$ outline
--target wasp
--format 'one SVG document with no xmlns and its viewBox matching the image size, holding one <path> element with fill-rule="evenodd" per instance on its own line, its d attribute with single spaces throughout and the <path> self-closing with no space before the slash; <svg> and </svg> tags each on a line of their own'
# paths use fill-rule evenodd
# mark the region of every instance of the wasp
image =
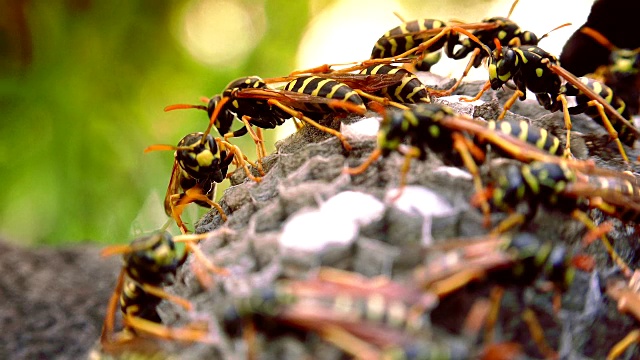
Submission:
<svg viewBox="0 0 640 360">
<path fill-rule="evenodd" d="M 508 165 L 498 177 L 497 182 L 491 185 L 481 196 L 488 200 L 494 207 L 504 211 L 518 210 L 500 223 L 492 232 L 501 233 L 516 225 L 524 223 L 526 219 L 531 219 L 540 205 L 566 213 L 582 223 L 591 231 L 598 228 L 584 211 L 595 208 L 624 221 L 637 221 L 640 209 L 640 187 L 637 179 L 632 174 L 597 168 L 578 170 L 562 163 L 549 163 L 535 161 L 529 164 Z M 616 253 L 606 234 L 597 234 L 612 260 L 628 274 L 628 269 L 621 257 Z"/>
<path fill-rule="evenodd" d="M 236 335 L 243 319 L 262 319 L 288 325 L 301 330 L 316 332 L 324 339 L 351 355 L 363 358 L 382 358 L 393 353 L 408 351 L 417 351 L 419 343 L 415 338 L 431 333 L 430 329 L 429 312 L 436 304 L 436 297 L 429 293 L 393 281 L 384 277 L 367 278 L 360 274 L 329 268 L 322 268 L 315 277 L 305 280 L 279 280 L 273 288 L 256 292 L 249 297 L 237 301 L 225 314 L 225 328 L 231 335 Z M 452 349 L 442 349 L 428 340 L 422 340 L 431 345 L 431 349 L 421 349 L 424 354 L 450 353 Z"/>
<path fill-rule="evenodd" d="M 272 129 L 284 123 L 291 116 L 268 104 L 266 100 L 246 99 L 239 99 L 234 96 L 236 91 L 240 89 L 269 89 L 267 83 L 258 76 L 246 76 L 231 81 L 223 90 L 222 95 L 215 95 L 210 99 L 206 99 L 207 105 L 176 104 L 165 107 L 164 111 L 171 111 L 179 109 L 197 109 L 206 111 L 211 123 L 204 134 L 209 134 L 213 125 L 219 133 L 226 141 L 231 137 L 238 137 L 249 133 L 256 144 L 258 156 L 261 160 L 266 155 L 266 151 L 260 129 Z M 231 132 L 233 121 L 239 119 L 244 125 L 239 129 Z M 257 132 L 252 131 L 252 124 L 258 128 Z"/>
<path fill-rule="evenodd" d="M 164 206 L 166 214 L 174 219 L 183 233 L 187 233 L 188 229 L 181 219 L 182 210 L 186 204 L 194 202 L 201 206 L 211 206 L 219 212 L 223 220 L 226 221 L 226 215 L 220 205 L 214 202 L 216 185 L 226 178 L 229 166 L 235 161 L 237 165 L 243 167 L 248 177 L 256 181 L 261 181 L 251 174 L 245 162 L 244 156 L 238 147 L 220 139 L 215 139 L 210 135 L 199 132 L 189 134 L 180 140 L 177 146 L 165 145 L 153 145 L 146 148 L 145 152 L 164 150 L 175 150 L 173 168 L 164 201 Z"/>
<path fill-rule="evenodd" d="M 415 281 L 422 287 L 441 297 L 446 296 L 472 281 L 488 277 L 503 285 L 514 284 L 530 284 L 539 279 L 543 279 L 553 283 L 558 290 L 565 291 L 571 284 L 574 274 L 574 265 L 580 262 L 583 258 L 570 253 L 563 245 L 541 241 L 534 234 L 523 232 L 514 234 L 492 235 L 469 239 L 451 239 L 443 242 L 444 246 L 437 245 L 425 249 L 426 252 L 448 250 L 448 256 L 439 256 L 433 260 L 429 260 L 426 265 L 415 271 Z M 451 281 L 454 279 L 466 279 L 463 281 Z"/>
<path fill-rule="evenodd" d="M 477 193 L 483 191 L 482 183 L 476 163 L 484 161 L 486 151 L 478 146 L 482 144 L 490 143 L 498 150 L 518 160 L 529 162 L 535 158 L 551 161 L 558 161 L 557 155 L 560 141 L 545 131 L 521 122 L 511 122 L 496 127 L 496 124 L 490 126 L 456 114 L 449 107 L 439 104 L 420 104 L 411 109 L 402 111 L 390 110 L 383 112 L 383 117 L 378 134 L 378 147 L 359 167 L 346 169 L 347 174 L 356 175 L 362 173 L 381 156 L 387 157 L 393 150 L 403 154 L 405 159 L 401 172 L 400 190 L 404 187 L 411 159 L 416 158 L 423 160 L 427 157 L 427 148 L 437 154 L 446 164 L 457 166 L 464 165 L 472 175 Z M 484 215 L 489 216 L 489 208 L 487 204 L 483 206 Z M 493 131 L 494 127 L 501 131 Z"/>
<path fill-rule="evenodd" d="M 118 350 L 118 346 L 135 342 L 137 337 L 142 334 L 147 334 L 159 338 L 191 342 L 198 341 L 208 342 L 208 331 L 200 326 L 196 326 L 180 328 L 170 328 L 163 325 L 156 308 L 159 303 L 164 299 L 179 305 L 188 310 L 192 310 L 192 305 L 185 299 L 165 292 L 160 286 L 171 282 L 177 270 L 187 260 L 187 251 L 198 249 L 189 243 L 205 238 L 208 234 L 172 236 L 169 232 L 162 230 L 150 235 L 138 238 L 133 241 L 128 245 L 116 245 L 103 249 L 102 256 L 108 256 L 119 254 L 123 254 L 123 264 L 116 287 L 109 303 L 101 337 L 101 343 L 104 349 Z M 115 326 L 116 310 L 119 302 L 123 316 L 124 330 L 112 338 Z M 176 247 L 176 242 L 185 242 L 185 252 L 179 256 Z M 220 273 L 224 273 L 224 269 L 214 269 Z"/>
<path fill-rule="evenodd" d="M 571 253 L 564 245 L 548 241 L 543 241 L 533 234 L 524 232 L 515 234 L 497 236 L 493 235 L 470 239 L 449 239 L 438 245 L 424 249 L 428 252 L 446 250 L 446 255 L 439 255 L 414 271 L 414 279 L 417 284 L 442 298 L 447 296 L 473 281 L 488 280 L 498 285 L 492 292 L 492 307 L 486 319 L 486 341 L 491 343 L 490 332 L 496 323 L 504 288 L 508 286 L 529 286 L 535 282 L 551 284 L 556 293 L 554 300 L 554 307 L 559 310 L 560 304 L 559 295 L 569 288 L 574 278 L 576 268 L 591 272 L 593 259 L 588 267 L 583 255 Z M 532 310 L 527 307 L 523 316 L 533 336 L 533 339 L 543 354 L 550 356 L 555 353 L 546 343 L 542 330 Z"/>
<path fill-rule="evenodd" d="M 459 85 L 470 70 L 471 66 L 479 67 L 483 60 L 490 56 L 494 49 L 493 40 L 497 39 L 504 46 L 537 45 L 540 40 L 548 35 L 548 33 L 539 38 L 533 33 L 529 31 L 523 31 L 516 23 L 509 19 L 519 0 L 515 0 L 512 5 L 507 17 L 494 17 L 485 19 L 476 24 L 456 24 L 455 27 L 470 30 L 473 36 L 462 38 L 441 20 L 427 19 L 415 20 L 407 22 L 385 33 L 375 44 L 371 55 L 371 59 L 394 57 L 401 57 L 412 51 L 416 54 L 421 54 L 415 67 L 419 70 L 428 71 L 441 57 L 439 50 L 443 48 L 448 57 L 457 60 L 464 58 L 471 53 L 472 55 L 463 74 L 451 88 L 445 91 L 431 91 L 439 96 L 450 95 Z M 444 35 L 428 46 L 422 44 L 440 33 Z M 420 46 L 420 50 L 413 50 Z M 555 29 L 568 25 L 565 24 Z"/>
<path fill-rule="evenodd" d="M 577 33 L 577 34 L 595 41 L 608 55 L 608 59 L 603 59 L 599 61 L 588 72 L 582 69 L 572 61 L 573 57 L 570 50 L 571 46 L 570 41 L 566 44 L 561 55 L 561 62 L 566 61 L 568 68 L 577 68 L 581 75 L 587 74 L 586 76 L 597 80 L 609 86 L 627 105 L 631 114 L 637 114 L 640 110 L 640 48 L 633 49 L 621 48 L 613 44 L 610 40 L 597 30 L 589 26 L 582 26 Z"/>
<path fill-rule="evenodd" d="M 301 76 L 295 78 L 287 83 L 282 90 L 266 89 L 237 89 L 232 93 L 234 98 L 245 100 L 261 100 L 287 114 L 336 137 L 341 141 L 345 150 L 350 151 L 351 147 L 344 136 L 340 132 L 320 124 L 315 119 L 319 120 L 331 113 L 351 113 L 362 115 L 367 111 L 364 102 L 358 92 L 347 85 L 339 81 L 319 76 Z"/>
<path fill-rule="evenodd" d="M 616 118 L 616 125 L 624 126 L 636 136 L 640 135 L 639 131 L 608 102 L 578 79 L 560 66 L 557 58 L 553 55 L 536 46 L 508 47 L 502 47 L 496 39 L 496 48 L 489 59 L 489 79 L 483 88 L 473 100 L 479 99 L 483 92 L 489 88 L 496 90 L 500 88 L 509 80 L 513 80 L 516 86 L 516 90 L 512 97 L 505 103 L 504 109 L 499 118 L 501 119 L 505 116 L 506 112 L 518 98 L 522 100 L 526 99 L 526 89 L 534 93 L 539 103 L 547 109 L 558 109 L 562 106 L 567 134 L 566 149 L 570 148 L 570 138 L 571 122 L 566 95 L 562 93 L 562 80 L 565 80 L 593 101 L 594 106 L 601 107 L 610 116 Z M 605 127 L 609 130 L 610 137 L 616 141 L 623 159 L 628 163 L 628 158 L 608 117 L 604 117 L 603 121 L 608 123 Z"/>
<path fill-rule="evenodd" d="M 603 107 L 599 105 L 596 101 L 592 100 L 584 93 L 571 83 L 565 83 L 560 90 L 561 94 L 575 97 L 576 105 L 568 108 L 569 114 L 578 114 L 583 113 L 591 118 L 596 122 L 606 128 L 611 133 L 615 132 L 620 142 L 631 147 L 638 137 L 626 124 L 619 121 L 617 117 L 609 118 L 604 111 Z M 615 94 L 613 90 L 604 83 L 588 77 L 580 77 L 577 79 L 594 92 L 600 96 L 608 103 L 625 119 L 631 119 L 631 114 L 624 100 Z"/>
</svg>

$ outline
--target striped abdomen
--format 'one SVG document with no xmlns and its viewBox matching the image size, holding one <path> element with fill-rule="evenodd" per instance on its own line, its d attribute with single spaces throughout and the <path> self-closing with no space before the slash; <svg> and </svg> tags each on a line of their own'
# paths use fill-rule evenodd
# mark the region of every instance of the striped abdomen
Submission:
<svg viewBox="0 0 640 360">
<path fill-rule="evenodd" d="M 431 19 L 421 19 L 407 22 L 386 32 L 375 44 L 371 54 L 371 58 L 381 58 L 397 56 L 417 46 L 430 38 L 420 34 L 421 31 L 440 28 L 443 28 L 447 25 L 442 21 Z M 447 40 L 447 37 L 445 36 L 432 45 L 429 50 L 433 52 L 441 49 Z"/>
<path fill-rule="evenodd" d="M 575 96 L 577 105 L 569 108 L 569 114 L 575 114 L 584 113 L 590 117 L 599 124 L 603 126 L 603 120 L 596 106 L 589 105 L 591 99 L 585 94 L 572 84 L 568 83 L 562 87 L 561 92 L 568 96 Z M 624 101 L 619 97 L 614 94 L 611 88 L 600 82 L 586 77 L 580 77 L 578 80 L 599 95 L 615 109 L 620 115 L 626 119 L 631 119 L 631 115 Z M 623 123 L 614 116 L 607 116 L 614 129 L 618 132 L 618 137 L 622 143 L 632 146 L 636 139 L 636 135 Z"/>
<path fill-rule="evenodd" d="M 564 150 L 561 146 L 560 141 L 557 137 L 551 134 L 546 130 L 530 124 L 523 120 L 504 120 L 499 122 L 493 121 L 489 121 L 487 127 L 492 130 L 497 130 L 531 144 L 542 150 L 549 152 L 550 154 L 559 156 L 563 155 Z"/>
<path fill-rule="evenodd" d="M 352 88 L 335 80 L 325 78 L 316 76 L 304 76 L 295 79 L 285 85 L 284 90 L 300 93 L 326 99 L 337 100 L 347 102 L 360 108 L 364 111 L 365 107 L 363 100 Z M 329 103 L 325 101 L 310 101 L 299 101 L 295 107 L 299 110 L 304 112 L 325 114 L 332 112 L 340 111 L 339 107 L 335 108 L 331 107 Z M 310 114 L 304 113 L 308 116 Z"/>
<path fill-rule="evenodd" d="M 430 102 L 429 95 L 425 87 L 417 77 L 408 71 L 402 68 L 390 65 L 384 65 L 373 65 L 361 71 L 361 74 L 367 74 L 371 75 L 380 74 L 395 74 L 400 73 L 404 75 L 400 83 L 383 88 L 379 92 L 380 94 L 394 101 L 397 101 L 403 103 L 426 103 Z"/>
</svg>

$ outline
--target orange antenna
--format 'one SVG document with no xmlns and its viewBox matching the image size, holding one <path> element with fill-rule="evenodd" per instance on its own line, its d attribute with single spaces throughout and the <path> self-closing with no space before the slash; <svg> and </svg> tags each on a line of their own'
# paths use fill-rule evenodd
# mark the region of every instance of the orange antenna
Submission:
<svg viewBox="0 0 640 360">
<path fill-rule="evenodd" d="M 399 12 L 394 11 L 393 14 L 402 22 L 406 22 L 405 20 Z"/>
<path fill-rule="evenodd" d="M 539 41 L 543 39 L 549 35 L 552 32 L 562 28 L 565 27 L 572 25 L 572 23 L 567 23 L 563 24 L 554 28 L 543 35 L 537 40 Z"/>
<path fill-rule="evenodd" d="M 180 104 L 179 104 L 175 104 L 173 105 L 165 106 L 164 111 L 167 112 L 175 110 L 188 109 L 192 109 L 207 110 L 207 107 L 203 105 Z"/>
<path fill-rule="evenodd" d="M 617 49 L 617 47 L 610 42 L 605 36 L 598 31 L 590 27 L 585 26 L 580 29 L 580 32 L 590 37 L 604 47 L 611 51 L 613 51 Z"/>
<path fill-rule="evenodd" d="M 200 143 L 203 144 L 206 140 L 206 138 L 209 134 L 221 110 L 225 104 L 229 101 L 229 97 L 225 96 L 220 101 L 217 105 L 212 114 L 210 120 L 210 122 L 206 130 L 203 135 Z"/>
<path fill-rule="evenodd" d="M 515 8 L 519 1 L 520 0 L 515 0 L 511 7 L 507 16 L 507 18 L 511 18 L 510 17 L 512 14 Z"/>
<path fill-rule="evenodd" d="M 176 146 L 164 144 L 154 144 L 156 145 L 151 145 L 144 149 L 144 153 L 146 153 L 156 151 L 163 151 L 188 150 L 192 150 L 194 146 Z"/>
<path fill-rule="evenodd" d="M 498 52 L 496 53 L 501 53 L 502 49 L 501 43 L 500 42 L 498 38 L 494 38 L 494 44 L 496 45 L 496 49 L 494 49 Z"/>
</svg>

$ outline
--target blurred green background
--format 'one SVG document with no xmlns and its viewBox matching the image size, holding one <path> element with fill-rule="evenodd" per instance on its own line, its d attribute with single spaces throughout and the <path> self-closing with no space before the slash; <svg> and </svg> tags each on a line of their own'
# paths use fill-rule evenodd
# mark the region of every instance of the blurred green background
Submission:
<svg viewBox="0 0 640 360">
<path fill-rule="evenodd" d="M 191 110 L 163 113 L 164 106 L 175 103 L 199 103 L 199 97 L 216 95 L 230 80 L 247 75 L 270 77 L 286 75 L 294 69 L 330 62 L 365 60 L 378 36 L 399 23 L 392 13 L 395 9 L 407 18 L 428 17 L 477 21 L 490 14 L 505 16 L 512 1 L 465 0 L 434 3 L 422 1 L 256 0 L 105 1 L 75 0 L 34 1 L 0 0 L 0 187 L 3 191 L 0 206 L 0 237 L 22 244 L 54 244 L 89 241 L 104 243 L 129 241 L 133 233 L 160 227 L 165 220 L 162 204 L 172 165 L 173 154 L 169 152 L 142 154 L 146 146 L 157 143 L 175 144 L 187 133 L 204 130 L 207 120 L 204 112 Z M 552 24 L 522 24 L 519 19 L 530 19 L 531 15 L 523 4 L 520 17 L 514 16 L 523 28 L 542 33 L 566 20 L 566 14 L 546 20 Z M 235 140 L 250 158 L 255 158 L 253 143 Z M 588 12 L 591 0 L 584 0 L 584 17 Z M 536 1 L 533 6 L 545 11 L 544 2 Z M 439 73 L 446 75 L 454 71 L 444 67 Z M 275 131 L 266 131 L 272 140 L 277 136 Z M 572 30 L 565 30 L 560 39 L 568 37 Z M 487 76 L 480 68 L 479 77 Z"/>
</svg>

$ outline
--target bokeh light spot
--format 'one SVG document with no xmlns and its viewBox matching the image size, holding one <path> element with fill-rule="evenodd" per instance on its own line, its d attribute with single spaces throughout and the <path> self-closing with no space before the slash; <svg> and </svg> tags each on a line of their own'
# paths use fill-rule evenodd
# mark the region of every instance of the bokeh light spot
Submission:
<svg viewBox="0 0 640 360">
<path fill-rule="evenodd" d="M 266 24 L 263 2 L 259 1 L 252 2 L 250 7 L 237 2 L 209 0 L 195 0 L 188 5 L 181 18 L 179 37 L 185 47 L 194 58 L 205 64 L 227 67 L 236 67 L 240 65 L 243 58 L 258 44 L 264 33 Z"/>
</svg>

